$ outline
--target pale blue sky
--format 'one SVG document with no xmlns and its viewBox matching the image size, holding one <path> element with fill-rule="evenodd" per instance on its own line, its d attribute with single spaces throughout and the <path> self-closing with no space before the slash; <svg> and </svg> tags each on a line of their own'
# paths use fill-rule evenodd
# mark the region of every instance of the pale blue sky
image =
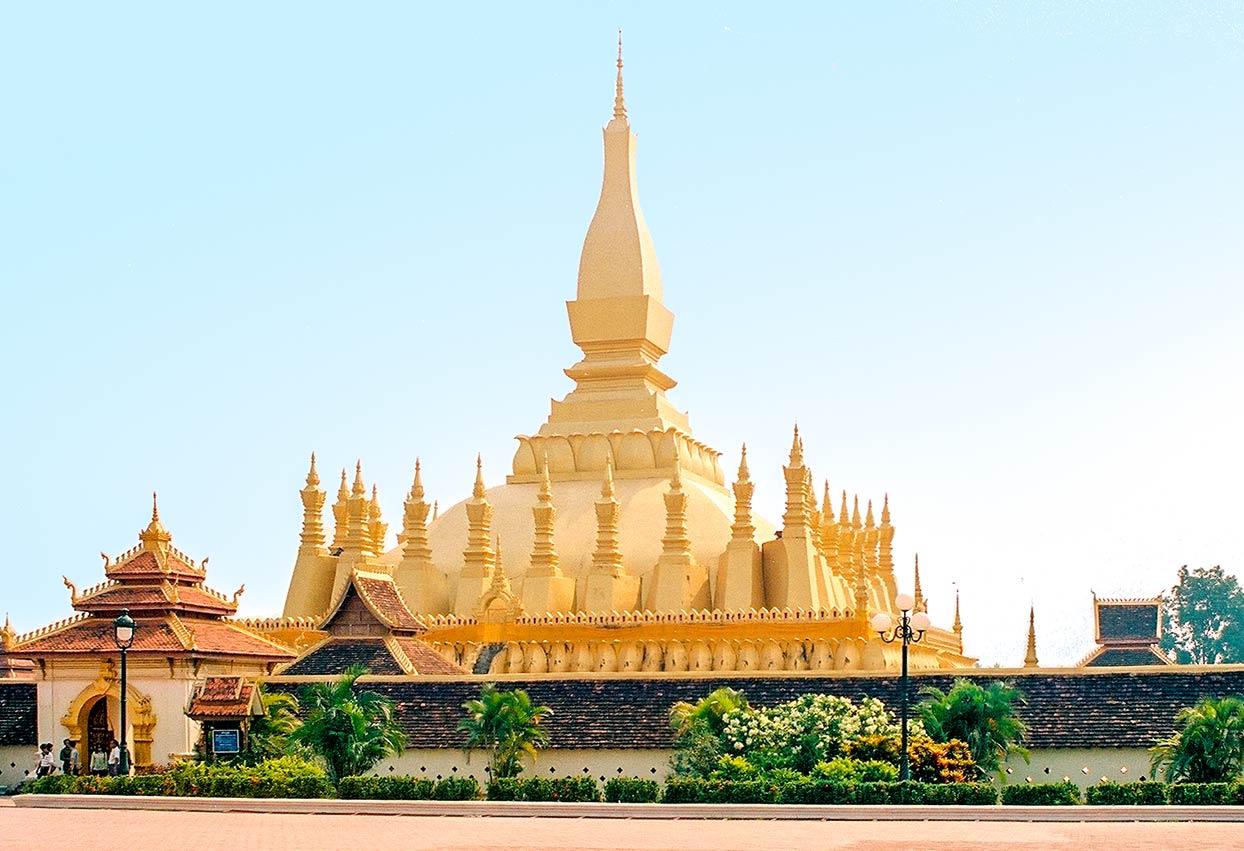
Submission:
<svg viewBox="0 0 1244 851">
<path fill-rule="evenodd" d="M 671 397 L 731 468 L 748 440 L 760 512 L 780 517 L 781 466 L 797 416 L 815 473 L 866 497 L 890 492 L 903 565 L 919 549 L 935 621 L 948 623 L 955 581 L 960 583 L 969 652 L 1008 665 L 1021 661 L 1028 603 L 1036 603 L 1042 662 L 1071 663 L 1091 646 L 1090 595 L 1159 593 L 1183 563 L 1243 569 L 1244 163 L 1244 5 L 1240 3 L 965 3 L 888 4 L 611 4 L 428 6 L 410 4 L 6 5 L 0 12 L 4 129 L 0 136 L 0 281 L 4 310 L 0 607 L 23 632 L 70 613 L 62 573 L 84 586 L 102 579 L 100 549 L 115 554 L 135 544 L 154 487 L 177 546 L 211 560 L 210 584 L 226 592 L 245 582 L 244 615 L 279 614 L 295 552 L 307 453 L 317 450 L 325 477 L 360 456 L 395 529 L 417 453 L 431 494 L 445 506 L 468 495 L 478 450 L 490 485 L 502 482 L 517 434 L 535 430 L 570 383 L 559 371 L 576 360 L 561 302 L 573 296 L 579 249 L 600 188 L 600 129 L 611 113 L 614 29 L 626 28 L 626 95 L 639 145 L 639 187 L 677 325 L 664 369 L 682 382 Z"/>
</svg>

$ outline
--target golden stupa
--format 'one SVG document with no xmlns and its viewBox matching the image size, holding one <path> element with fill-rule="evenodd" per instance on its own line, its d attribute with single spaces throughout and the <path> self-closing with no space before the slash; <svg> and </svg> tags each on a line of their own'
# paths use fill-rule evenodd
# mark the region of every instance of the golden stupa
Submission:
<svg viewBox="0 0 1244 851">
<path fill-rule="evenodd" d="M 572 337 L 584 357 L 565 372 L 576 384 L 533 435 L 521 435 L 505 485 L 486 488 L 479 458 L 472 497 L 431 518 L 417 460 L 396 549 L 383 552 L 387 530 L 373 486 L 370 496 L 359 466 L 350 485 L 344 470 L 332 510 L 335 530 L 328 541 L 321 516 L 326 499 L 313 460 L 302 495 L 305 521 L 282 620 L 268 622 L 273 629 L 314 622 L 331 612 L 355 571 L 390 573 L 408 606 L 429 627 L 425 639 L 450 660 L 478 673 L 669 672 L 884 669 L 893 665 L 897 652 L 869 629 L 868 618 L 877 611 L 892 611 L 897 589 L 892 554 L 894 531 L 886 498 L 877 517 L 843 492 L 836 514 L 827 483 L 820 506 L 797 427 L 785 473 L 786 505 L 780 529 L 751 512 L 752 489 L 744 446 L 735 479 L 728 488 L 719 452 L 695 438 L 687 417 L 665 395 L 677 383 L 657 367 L 670 345 L 674 315 L 665 307 L 657 256 L 641 211 L 635 173 L 636 138 L 626 117 L 620 44 L 613 116 L 604 129 L 604 175 L 600 198 L 582 247 L 576 298 L 567 304 Z M 932 628 L 911 653 L 915 667 L 960 667 L 975 661 L 964 656 L 957 607 L 952 630 Z M 923 609 L 916 569 L 916 606 Z"/>
</svg>

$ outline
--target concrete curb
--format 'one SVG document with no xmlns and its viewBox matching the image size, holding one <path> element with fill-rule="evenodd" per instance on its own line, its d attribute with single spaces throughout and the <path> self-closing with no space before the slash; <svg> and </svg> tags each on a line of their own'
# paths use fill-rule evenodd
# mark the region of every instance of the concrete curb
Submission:
<svg viewBox="0 0 1244 851">
<path fill-rule="evenodd" d="M 735 805 L 675 804 L 586 804 L 582 803 L 394 801 L 319 799 L 269 799 L 27 794 L 12 799 L 15 806 L 40 808 L 137 810 L 287 814 L 361 815 L 463 817 L 513 817 L 631 819 L 841 821 L 1063 822 L 1221 822 L 1244 823 L 1244 806 L 958 806 L 896 805 L 888 806 L 739 804 Z"/>
</svg>

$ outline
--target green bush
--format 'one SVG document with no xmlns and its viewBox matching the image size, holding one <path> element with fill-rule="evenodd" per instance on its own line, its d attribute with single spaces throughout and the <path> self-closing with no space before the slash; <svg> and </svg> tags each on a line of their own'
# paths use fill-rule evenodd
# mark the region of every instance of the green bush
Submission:
<svg viewBox="0 0 1244 851">
<path fill-rule="evenodd" d="M 736 782 L 716 780 L 686 779 L 671 779 L 666 786 L 661 802 L 674 804 L 683 803 L 775 803 L 778 799 L 779 787 L 766 781 L 746 781 Z"/>
<path fill-rule="evenodd" d="M 488 785 L 488 799 L 494 801 L 521 801 L 596 802 L 600 801 L 600 791 L 593 777 L 578 777 L 550 778 L 500 778 Z"/>
<path fill-rule="evenodd" d="M 630 803 L 654 803 L 660 799 L 660 786 L 656 781 L 634 777 L 617 777 L 609 780 L 604 786 L 604 798 L 605 802 Z"/>
<path fill-rule="evenodd" d="M 480 786 L 474 777 L 468 777 L 451 776 L 438 781 L 434 785 L 432 795 L 433 800 L 446 801 L 453 801 L 476 800 L 480 798 L 481 794 Z"/>
<path fill-rule="evenodd" d="M 898 784 L 896 802 L 906 804 L 939 805 L 994 805 L 998 803 L 998 790 L 989 783 L 977 782 L 949 783 L 927 783 L 914 781 Z"/>
<path fill-rule="evenodd" d="M 183 763 L 162 774 L 111 777 L 85 776 L 76 777 L 58 776 L 39 779 L 28 789 L 35 793 L 104 794 L 156 796 L 198 796 L 264 798 L 320 798 L 333 797 L 333 787 L 323 769 L 316 764 L 292 756 L 258 763 L 252 766 L 223 764 Z"/>
<path fill-rule="evenodd" d="M 856 799 L 855 785 L 824 780 L 805 780 L 804 782 L 790 783 L 782 786 L 779 793 L 778 802 L 785 804 L 852 804 Z"/>
<path fill-rule="evenodd" d="M 1086 802 L 1091 805 L 1160 805 L 1166 803 L 1166 784 L 1158 782 L 1146 781 L 1120 784 L 1111 782 L 1105 782 L 1089 787 L 1086 791 Z"/>
<path fill-rule="evenodd" d="M 1232 804 L 1237 802 L 1237 790 L 1232 784 L 1224 783 L 1177 783 L 1167 786 L 1167 802 L 1172 805 L 1217 805 Z"/>
<path fill-rule="evenodd" d="M 1002 803 L 1008 805 L 1074 805 L 1082 803 L 1080 789 L 1072 782 L 1056 782 L 1041 784 L 1023 784 L 1003 787 L 1001 795 Z"/>
<path fill-rule="evenodd" d="M 894 782 L 869 782 L 855 784 L 855 803 L 864 805 L 881 804 L 890 804 L 899 803 L 898 783 Z"/>
<path fill-rule="evenodd" d="M 432 800 L 435 783 L 431 779 L 402 776 L 352 776 L 342 778 L 338 785 L 338 796 L 343 799 L 402 800 Z"/>
<path fill-rule="evenodd" d="M 898 768 L 889 762 L 874 759 L 866 760 L 844 757 L 840 757 L 832 760 L 817 763 L 812 772 L 812 778 L 834 783 L 849 784 L 864 782 L 892 782 L 898 779 Z"/>
</svg>

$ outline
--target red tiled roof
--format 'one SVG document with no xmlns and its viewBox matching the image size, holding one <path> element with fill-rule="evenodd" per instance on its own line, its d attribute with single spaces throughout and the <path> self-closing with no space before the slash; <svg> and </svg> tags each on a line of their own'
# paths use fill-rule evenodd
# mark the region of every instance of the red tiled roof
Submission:
<svg viewBox="0 0 1244 851">
<path fill-rule="evenodd" d="M 392 578 L 378 574 L 356 573 L 352 577 L 353 585 L 368 608 L 383 624 L 394 630 L 420 632 L 426 631 L 426 627 L 409 609 L 398 591 Z"/>
<path fill-rule="evenodd" d="M 198 687 L 185 714 L 196 720 L 211 718 L 239 719 L 258 714 L 262 714 L 262 710 L 254 705 L 255 692 L 252 684 L 245 683 L 241 677 L 214 677 L 208 679 Z"/>
<path fill-rule="evenodd" d="M 235 603 L 198 585 L 175 585 L 166 581 L 159 584 L 139 584 L 115 581 L 79 597 L 73 604 L 76 610 L 95 613 L 109 612 L 115 613 L 128 608 L 133 615 L 141 613 L 164 613 L 170 611 L 186 612 L 191 611 L 222 616 L 233 615 L 237 607 Z"/>
<path fill-rule="evenodd" d="M 438 653 L 430 646 L 424 642 L 417 639 L 407 638 L 397 638 L 397 642 L 415 667 L 415 672 L 419 674 L 432 675 L 449 675 L 466 674 L 465 670 L 454 664 Z"/>
<path fill-rule="evenodd" d="M 230 621 L 189 616 L 179 618 L 135 618 L 137 625 L 131 653 L 150 652 L 183 657 L 187 653 L 248 656 L 282 660 L 294 657 L 294 652 Z M 91 616 L 21 642 L 14 650 L 34 659 L 46 655 L 109 652 L 116 652 L 111 618 Z M 175 624 L 183 626 L 189 642 L 183 641 Z"/>
<path fill-rule="evenodd" d="M 201 581 L 206 575 L 206 570 L 200 566 L 191 565 L 188 560 L 176 550 L 170 547 L 164 555 L 163 568 L 155 553 L 144 546 L 123 555 L 105 569 L 106 575 L 111 578 L 154 576 L 169 576 Z"/>
</svg>

